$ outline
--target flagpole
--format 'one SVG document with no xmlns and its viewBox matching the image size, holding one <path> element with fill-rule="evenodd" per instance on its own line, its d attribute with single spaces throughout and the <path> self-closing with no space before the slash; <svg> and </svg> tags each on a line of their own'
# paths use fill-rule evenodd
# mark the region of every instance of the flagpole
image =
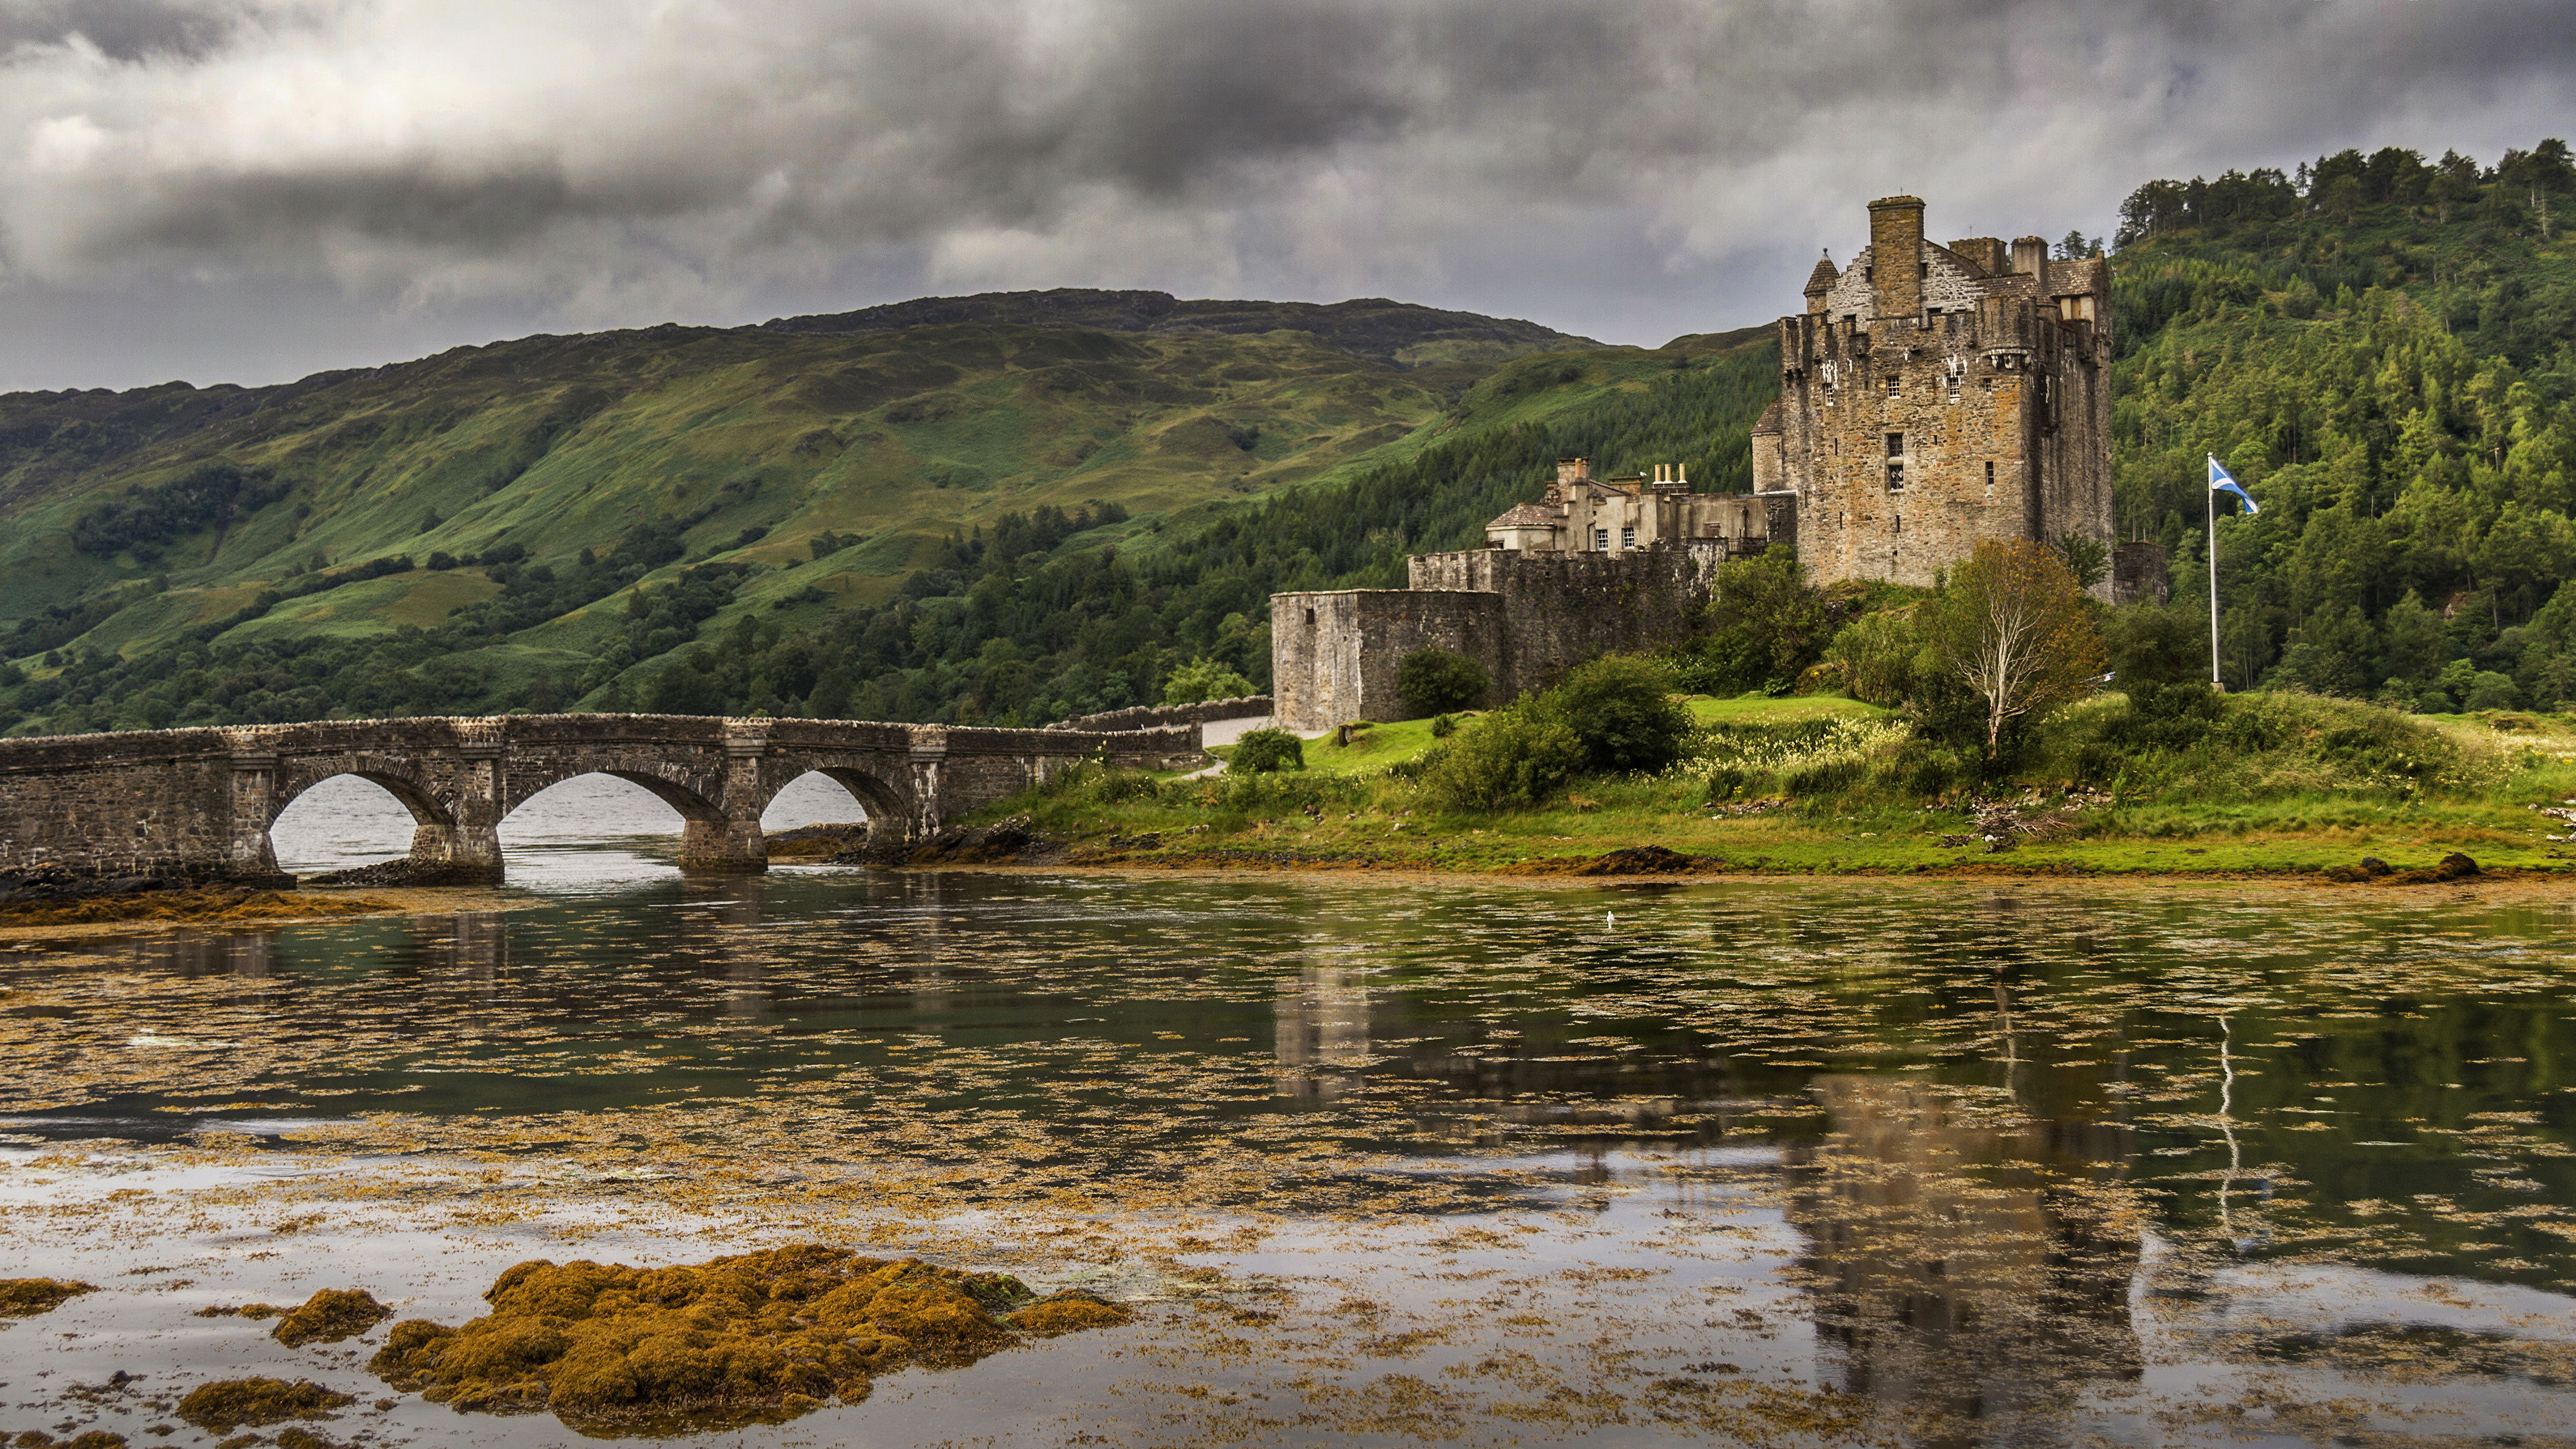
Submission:
<svg viewBox="0 0 2576 1449">
<path fill-rule="evenodd" d="M 2204 488 L 2208 550 L 2212 675 L 2213 689 L 2223 693 L 2224 688 L 2220 662 L 2219 607 L 2214 524 L 2214 498 L 2216 490 L 2214 484 Z"/>
</svg>

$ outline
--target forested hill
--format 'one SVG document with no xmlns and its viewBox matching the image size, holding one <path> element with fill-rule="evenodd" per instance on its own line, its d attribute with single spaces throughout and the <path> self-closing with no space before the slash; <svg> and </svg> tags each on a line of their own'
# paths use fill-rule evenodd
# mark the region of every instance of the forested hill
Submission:
<svg viewBox="0 0 2576 1449">
<path fill-rule="evenodd" d="M 1250 497 L 1412 448 L 1464 391 L 1512 356 L 1590 343 L 1529 325 L 1396 304 L 1176 303 L 1160 294 L 1040 294 L 1066 317 L 1018 319 L 1025 297 L 934 299 L 911 305 L 940 319 L 809 319 L 809 328 L 681 328 L 523 339 L 267 388 L 185 385 L 0 396 L 0 729 L 31 730 L 575 703 L 625 675 L 630 695 L 710 620 L 751 613 L 789 630 L 817 627 L 847 604 L 886 599 L 953 534 L 998 528 L 1008 516 L 1077 522 L 1091 547 L 1208 500 Z M 1186 326 L 1127 326 L 1146 311 Z"/>
<path fill-rule="evenodd" d="M 2560 706 L 2576 693 L 2576 591 L 2564 588 L 2576 565 L 2576 295 L 2576 173 L 2565 144 L 2554 140 L 2486 166 L 2449 152 L 2434 162 L 2413 151 L 2343 152 L 2290 175 L 2266 171 L 2141 186 L 2124 207 L 2114 271 L 2120 354 L 2113 385 L 2119 509 L 2124 526 L 2173 545 L 2177 603 L 2198 630 L 2205 619 L 2204 454 L 2217 453 L 2263 505 L 2260 515 L 2220 519 L 2223 639 L 2231 684 L 2287 684 L 2426 707 Z"/>
</svg>

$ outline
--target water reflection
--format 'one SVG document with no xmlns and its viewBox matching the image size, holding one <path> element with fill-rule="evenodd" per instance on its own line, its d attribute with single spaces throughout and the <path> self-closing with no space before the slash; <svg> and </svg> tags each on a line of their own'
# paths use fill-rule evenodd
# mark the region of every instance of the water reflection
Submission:
<svg viewBox="0 0 2576 1449">
<path fill-rule="evenodd" d="M 1367 972 L 1344 965 L 1307 966 L 1292 978 L 1283 978 L 1275 1011 L 1275 1095 L 1309 1105 L 1335 1099 L 1357 1090 L 1371 1061 Z"/>
<path fill-rule="evenodd" d="M 505 916 L 499 912 L 486 911 L 443 915 L 425 915 L 412 918 L 413 960 L 423 970 L 457 974 L 477 987 L 480 994 L 489 995 L 509 960 L 509 942 Z"/>
<path fill-rule="evenodd" d="M 180 933 L 148 937 L 132 950 L 137 965 L 149 972 L 166 972 L 185 978 L 216 976 L 258 980 L 273 976 L 276 971 L 275 937 L 271 933 L 215 936 Z"/>
<path fill-rule="evenodd" d="M 2015 1426 L 2037 1414 L 2055 1414 L 2091 1387 L 2137 1380 L 2144 1363 L 2129 1297 L 2141 1256 L 2142 1204 L 2126 1179 L 2136 1153 L 2131 1132 L 2119 1123 L 2029 1119 L 2009 1093 L 1968 1092 L 1879 1077 L 1832 1075 L 1815 1084 L 1831 1126 L 1821 1139 L 1790 1150 L 1790 1218 L 1810 1239 L 1802 1270 L 1819 1339 L 1832 1349 L 1843 1390 L 1906 1410 L 1929 1425 L 1928 1444 L 2015 1442 Z"/>
</svg>

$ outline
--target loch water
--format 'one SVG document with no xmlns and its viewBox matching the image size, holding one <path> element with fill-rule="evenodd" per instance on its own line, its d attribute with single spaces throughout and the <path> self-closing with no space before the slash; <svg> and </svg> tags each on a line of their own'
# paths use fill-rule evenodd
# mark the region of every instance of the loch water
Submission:
<svg viewBox="0 0 2576 1449">
<path fill-rule="evenodd" d="M 688 1262 L 810 1229 L 1097 1287 L 1143 1306 L 1141 1321 L 944 1374 L 906 1373 L 867 1404 L 723 1431 L 725 1442 L 1453 1442 L 2560 1443 L 2576 1410 L 2576 908 L 2533 892 L 2301 890 L 2241 885 L 1749 880 L 1669 886 L 1376 876 L 922 871 L 783 865 L 761 878 L 682 878 L 665 823 L 603 787 L 512 827 L 509 889 L 451 909 L 268 929 L 19 940 L 0 952 L 0 1276 L 41 1270 L 106 1286 L 0 1333 L 0 1430 L 90 1421 L 131 1435 L 154 1417 L 144 1400 L 63 1395 L 113 1369 L 160 1383 L 291 1366 L 371 1397 L 361 1351 L 301 1359 L 196 1306 L 360 1281 L 403 1311 L 459 1321 L 498 1267 L 531 1256 Z M 553 1420 L 461 1415 L 397 1396 L 354 1431 L 389 1442 L 567 1442 Z M 291 869 L 380 857 L 401 825 L 356 796 L 278 835 Z"/>
</svg>

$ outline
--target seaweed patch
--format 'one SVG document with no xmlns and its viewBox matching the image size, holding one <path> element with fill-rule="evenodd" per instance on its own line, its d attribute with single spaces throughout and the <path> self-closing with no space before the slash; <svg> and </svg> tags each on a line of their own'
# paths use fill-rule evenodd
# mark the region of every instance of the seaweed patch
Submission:
<svg viewBox="0 0 2576 1449">
<path fill-rule="evenodd" d="M 95 1285 L 82 1282 L 44 1278 L 0 1279 L 0 1317 L 29 1317 L 49 1312 L 74 1296 L 96 1291 Z"/>
<path fill-rule="evenodd" d="M 392 1311 L 363 1290 L 325 1290 L 317 1291 L 304 1304 L 283 1315 L 272 1333 L 276 1340 L 293 1348 L 311 1343 L 332 1343 L 362 1334 L 393 1315 Z M 241 1311 L 248 1317 L 250 1308 L 264 1308 L 269 1305 L 250 1305 Z"/>
<path fill-rule="evenodd" d="M 876 1376 L 906 1365 L 961 1367 L 1022 1339 L 1130 1321 L 1126 1308 L 1078 1291 L 1040 1299 L 1011 1275 L 965 1273 L 916 1260 L 886 1261 L 818 1245 L 800 1245 L 651 1270 L 585 1261 L 523 1263 L 506 1270 L 484 1296 L 493 1312 L 455 1329 L 417 1318 L 396 1324 L 368 1367 L 390 1383 L 461 1411 L 528 1412 L 545 1409 L 584 1432 L 734 1425 L 790 1420 L 833 1399 L 864 1400 Z"/>
<path fill-rule="evenodd" d="M 180 1418 L 205 1430 L 227 1434 L 240 1426 L 261 1426 L 289 1419 L 311 1419 L 325 1417 L 329 1411 L 355 1402 L 354 1397 L 302 1379 L 292 1383 L 269 1376 L 204 1382 L 182 1399 L 175 1410 Z"/>
</svg>

